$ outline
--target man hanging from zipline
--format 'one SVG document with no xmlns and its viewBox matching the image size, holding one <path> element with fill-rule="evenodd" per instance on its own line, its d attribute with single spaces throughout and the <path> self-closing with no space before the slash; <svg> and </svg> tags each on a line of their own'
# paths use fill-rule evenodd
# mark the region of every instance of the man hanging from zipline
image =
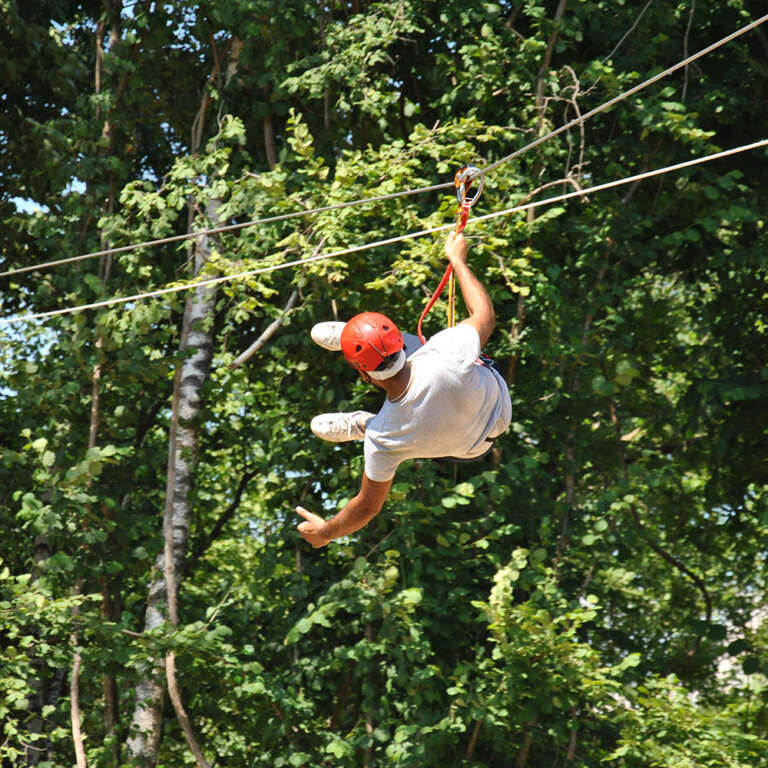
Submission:
<svg viewBox="0 0 768 768">
<path fill-rule="evenodd" d="M 491 450 L 494 440 L 509 427 L 512 409 L 508 387 L 500 374 L 479 356 L 495 325 L 494 310 L 486 290 L 467 264 L 468 245 L 462 234 L 450 234 L 444 246 L 470 317 L 434 335 L 422 346 L 417 337 L 407 336 L 405 342 L 395 323 L 380 313 L 363 312 L 347 322 L 320 323 L 312 328 L 312 339 L 328 350 L 342 351 L 347 362 L 356 369 L 363 380 L 385 391 L 387 398 L 377 414 L 362 412 L 321 414 L 312 420 L 311 429 L 320 438 L 334 442 L 364 439 L 365 468 L 359 493 L 328 521 L 298 505 L 296 512 L 305 519 L 296 528 L 315 549 L 362 528 L 379 513 L 389 492 L 398 465 L 408 459 L 449 457 L 459 461 L 479 459 Z"/>
</svg>

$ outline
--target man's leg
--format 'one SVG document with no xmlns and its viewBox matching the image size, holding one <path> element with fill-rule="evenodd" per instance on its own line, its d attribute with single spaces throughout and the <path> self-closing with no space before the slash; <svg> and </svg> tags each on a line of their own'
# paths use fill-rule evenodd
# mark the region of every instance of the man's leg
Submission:
<svg viewBox="0 0 768 768">
<path fill-rule="evenodd" d="M 321 414 L 313 418 L 310 425 L 312 432 L 321 439 L 332 442 L 341 442 L 364 439 L 366 426 L 375 414 L 363 411 L 345 413 L 343 412 Z"/>
<path fill-rule="evenodd" d="M 335 321 L 328 321 L 315 324 L 310 331 L 311 338 L 315 343 L 324 348 L 331 351 L 341 351 L 341 333 L 345 325 L 345 322 Z"/>
<path fill-rule="evenodd" d="M 338 321 L 328 321 L 315 324 L 311 329 L 310 333 L 312 340 L 320 346 L 331 351 L 341 351 L 341 333 L 346 323 Z M 421 342 L 417 336 L 403 332 L 404 348 L 407 358 L 421 346 Z"/>
<path fill-rule="evenodd" d="M 357 411 L 348 413 L 341 412 L 320 414 L 312 419 L 310 426 L 313 433 L 321 439 L 332 442 L 341 442 L 364 439 L 366 423 L 376 414 L 363 411 Z M 340 336 L 346 323 L 338 321 L 329 321 L 315 324 L 311 329 L 310 334 L 313 341 L 325 349 L 332 351 L 341 351 Z"/>
</svg>

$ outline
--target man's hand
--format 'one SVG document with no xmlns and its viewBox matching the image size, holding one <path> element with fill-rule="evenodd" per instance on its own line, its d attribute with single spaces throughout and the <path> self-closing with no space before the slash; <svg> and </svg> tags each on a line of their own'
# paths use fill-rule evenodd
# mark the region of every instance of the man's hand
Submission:
<svg viewBox="0 0 768 768">
<path fill-rule="evenodd" d="M 325 523 L 324 519 L 300 506 L 297 506 L 295 511 L 306 520 L 298 525 L 297 529 L 303 538 L 315 548 L 319 548 L 325 546 L 331 541 L 330 537 L 324 535 Z"/>
<path fill-rule="evenodd" d="M 345 505 L 343 509 L 327 521 L 313 513 L 300 506 L 296 506 L 296 512 L 306 520 L 296 527 L 302 537 L 315 548 L 323 547 L 333 540 L 350 534 L 359 530 L 378 514 L 382 507 L 392 484 L 392 480 L 382 481 L 372 481 L 364 472 L 360 492 Z"/>
<path fill-rule="evenodd" d="M 445 252 L 450 262 L 454 267 L 458 264 L 464 264 L 467 262 L 468 248 L 468 244 L 463 234 L 450 233 L 445 242 Z"/>
<path fill-rule="evenodd" d="M 467 242 L 463 235 L 452 233 L 447 238 L 445 244 L 445 252 L 450 262 L 459 285 L 464 302 L 470 317 L 462 322 L 475 328 L 479 336 L 481 349 L 487 341 L 495 325 L 495 314 L 489 297 L 483 285 L 472 272 L 467 262 L 468 248 Z"/>
</svg>

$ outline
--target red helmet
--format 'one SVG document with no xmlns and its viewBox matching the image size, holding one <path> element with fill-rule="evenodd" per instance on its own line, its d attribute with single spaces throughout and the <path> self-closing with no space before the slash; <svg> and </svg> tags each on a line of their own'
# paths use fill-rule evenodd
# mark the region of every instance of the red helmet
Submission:
<svg viewBox="0 0 768 768">
<path fill-rule="evenodd" d="M 400 351 L 404 344 L 401 332 L 393 322 L 383 314 L 372 312 L 364 312 L 355 316 L 346 323 L 341 334 L 341 347 L 345 358 L 352 367 L 361 371 L 373 371 L 388 357 Z"/>
</svg>

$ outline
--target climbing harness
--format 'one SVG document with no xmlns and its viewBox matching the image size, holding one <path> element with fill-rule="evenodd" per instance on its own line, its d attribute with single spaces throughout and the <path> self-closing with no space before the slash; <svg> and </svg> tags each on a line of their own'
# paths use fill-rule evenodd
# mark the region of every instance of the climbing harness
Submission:
<svg viewBox="0 0 768 768">
<path fill-rule="evenodd" d="M 484 184 L 484 172 L 475 166 L 467 165 L 456 171 L 454 182 L 458 204 L 456 214 L 456 223 L 455 234 L 460 234 L 466 226 L 470 209 L 474 206 L 481 194 Z M 425 317 L 442 293 L 447 283 L 449 287 L 448 308 L 448 327 L 453 327 L 455 323 L 455 278 L 452 267 L 449 263 L 437 288 L 429 300 L 419 319 L 417 327 L 417 333 L 422 344 L 427 343 L 422 331 L 422 324 Z M 475 179 L 478 179 L 476 190 L 472 196 L 468 195 Z"/>
<path fill-rule="evenodd" d="M 485 451 L 479 455 L 469 458 L 462 458 L 451 456 L 438 457 L 435 461 L 450 464 L 467 464 L 479 461 L 487 457 L 493 450 L 495 443 L 499 436 L 486 437 L 485 441 L 488 445 Z M 503 383 L 508 386 L 506 378 L 500 369 L 490 357 L 481 352 L 475 364 L 494 370 Z"/>
</svg>

